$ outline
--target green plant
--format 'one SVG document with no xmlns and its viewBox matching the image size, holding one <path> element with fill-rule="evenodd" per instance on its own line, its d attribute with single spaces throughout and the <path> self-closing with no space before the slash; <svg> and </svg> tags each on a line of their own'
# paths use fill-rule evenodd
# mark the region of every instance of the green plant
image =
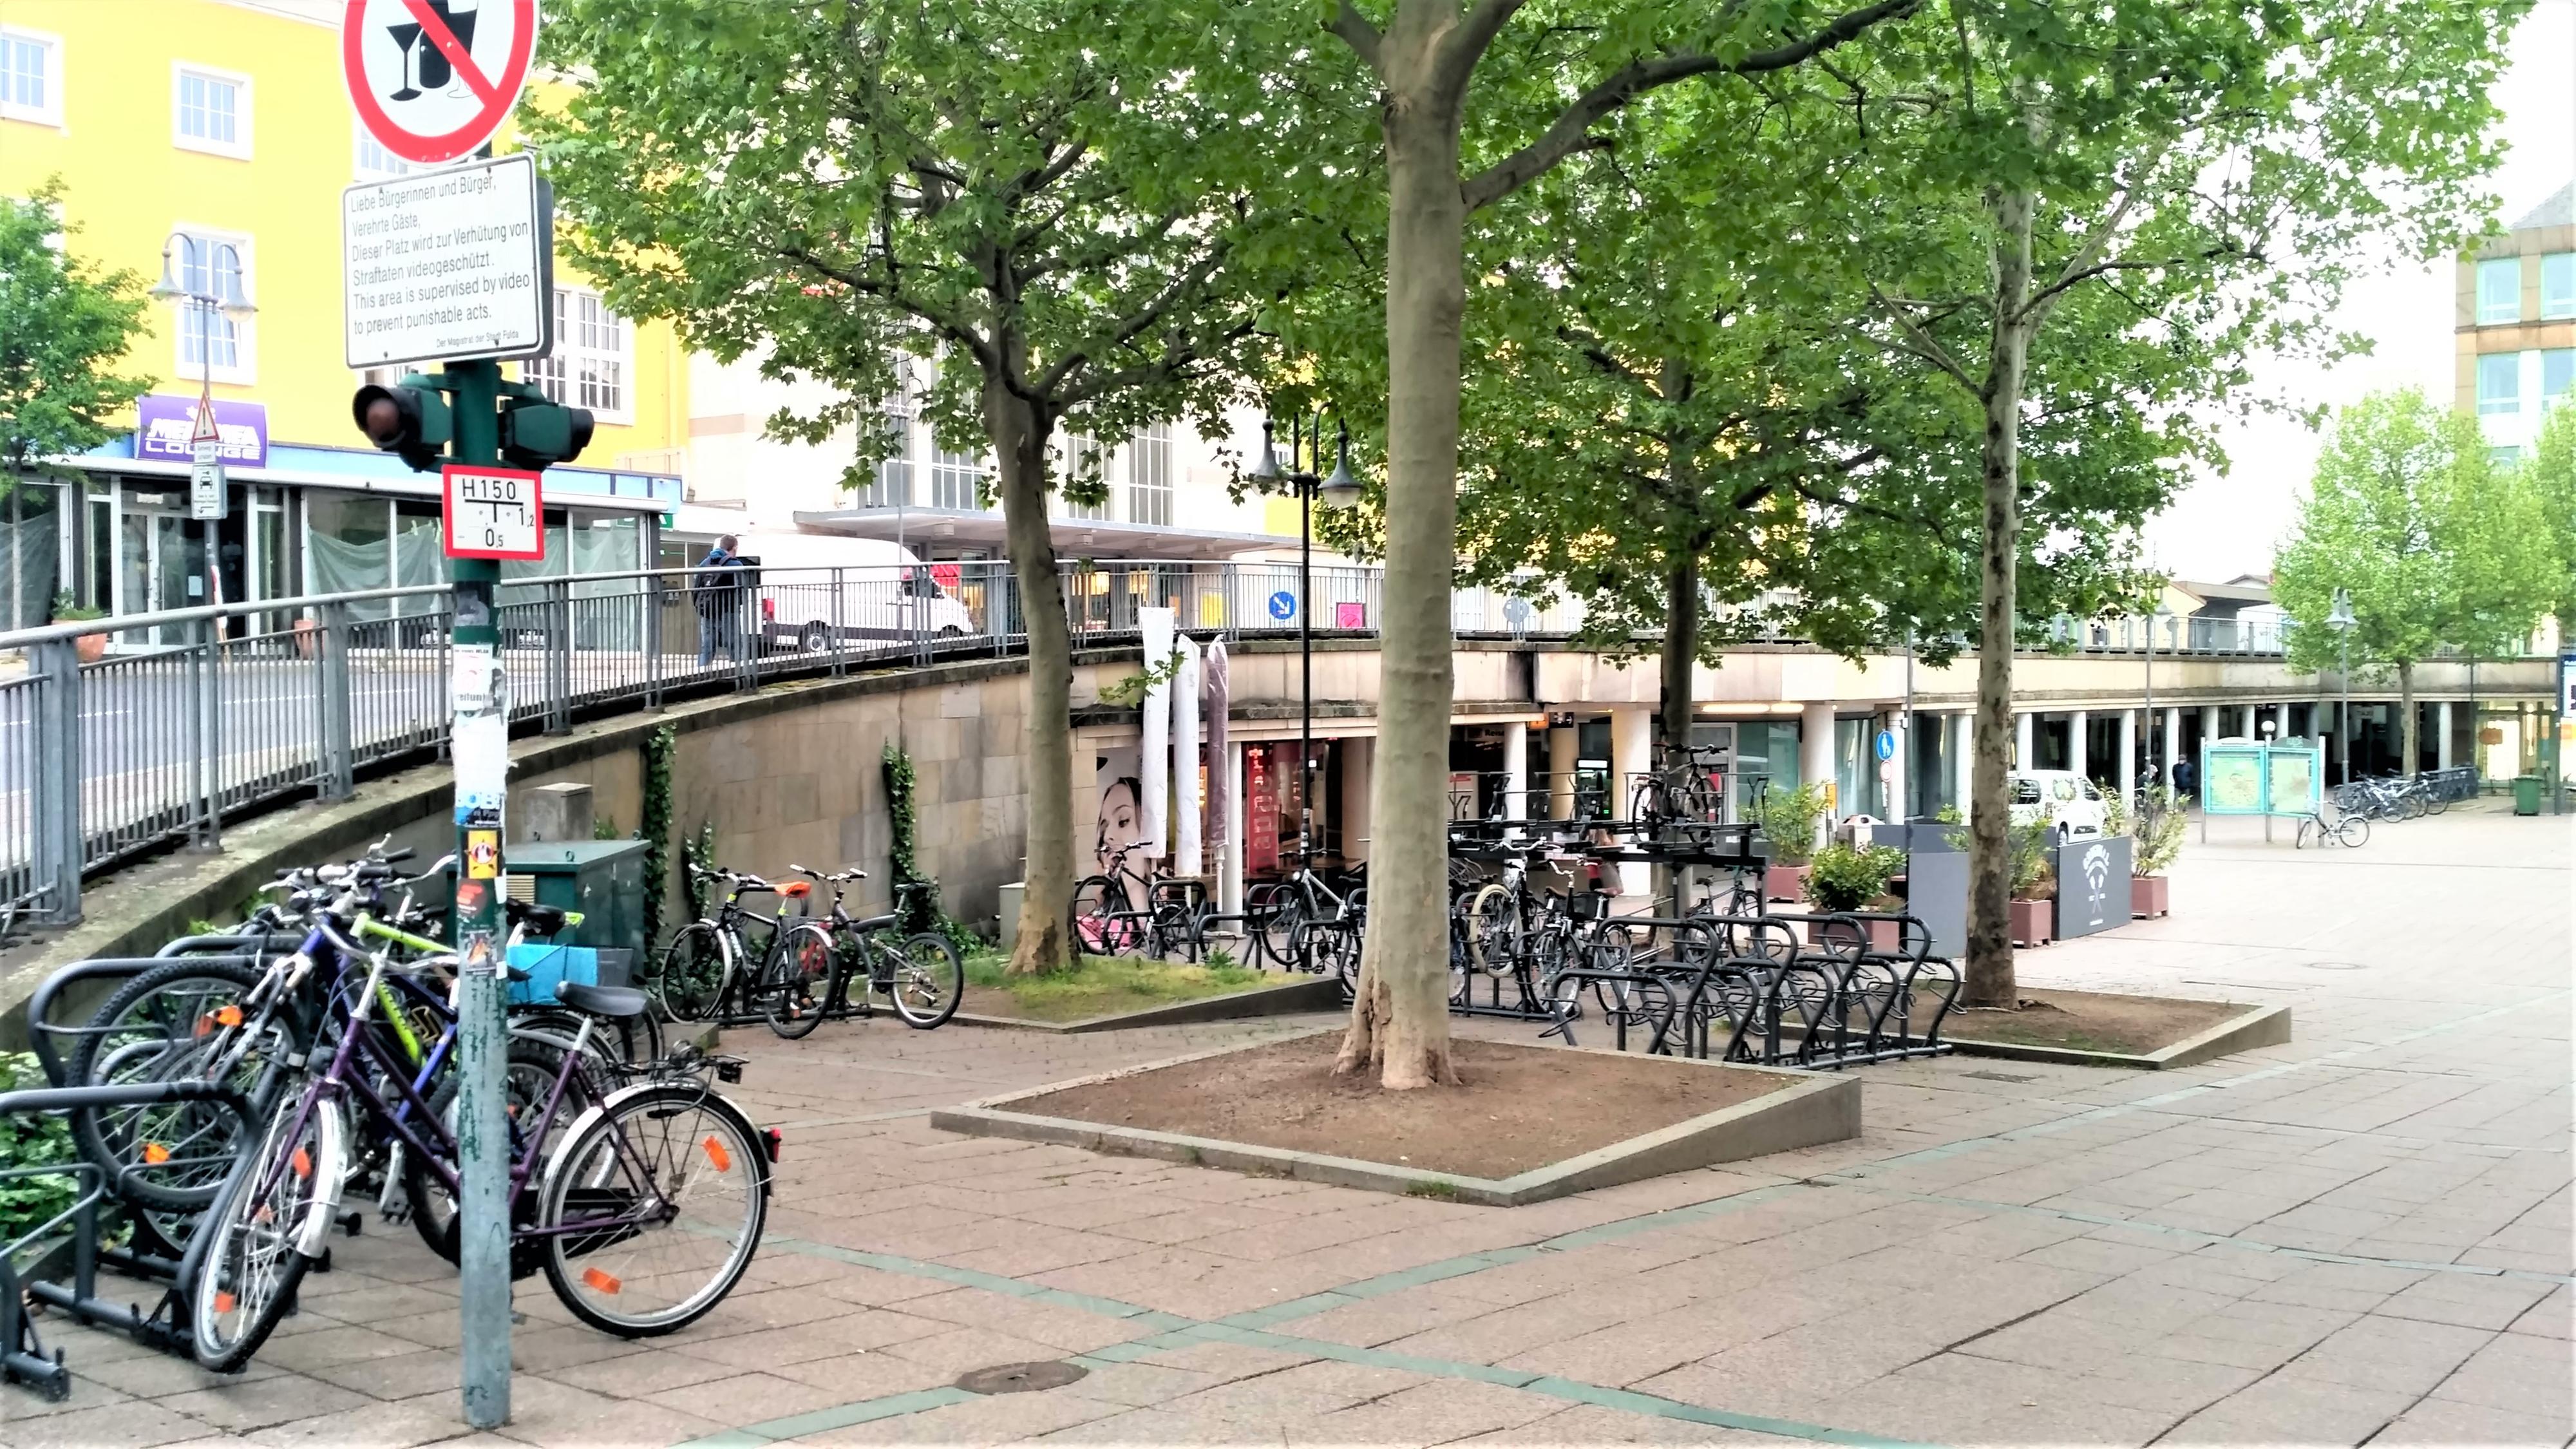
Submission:
<svg viewBox="0 0 2576 1449">
<path fill-rule="evenodd" d="M 41 1174 L 0 1178 L 0 1245 L 22 1236 L 70 1206 L 74 1198 L 75 1180 L 65 1175 Z M 74 1156 L 68 1121 L 60 1115 L 32 1113 L 14 1117 L 0 1117 L 0 1172 L 70 1162 Z M 38 1059 L 30 1053 L 0 1053 L 0 1092 L 45 1085 Z"/>
<path fill-rule="evenodd" d="M 1140 704 L 1148 692 L 1157 685 L 1168 683 L 1177 678 L 1183 663 L 1183 654 L 1176 645 L 1167 657 L 1138 673 L 1102 687 L 1098 696 L 1103 702 L 1124 707 L 1134 707 Z"/>
<path fill-rule="evenodd" d="M 2009 834 L 2011 897 L 2017 900 L 2053 899 L 2055 891 L 2053 857 L 2054 829 L 2046 820 L 2036 820 L 2011 827 Z"/>
<path fill-rule="evenodd" d="M 1242 969 L 1240 962 L 1228 949 L 1222 946 L 1215 946 L 1208 949 L 1204 958 L 1204 963 L 1212 972 L 1228 972 Z"/>
<path fill-rule="evenodd" d="M 2169 788 L 2157 786 L 2144 791 L 2145 807 L 2128 827 L 2133 839 L 2133 875 L 2144 876 L 2159 874 L 2172 865 L 2186 841 L 2188 817 L 2178 793 Z"/>
<path fill-rule="evenodd" d="M 647 845 L 644 870 L 647 886 L 643 910 L 646 942 L 658 942 L 669 891 L 669 844 L 673 821 L 672 768 L 676 745 L 676 730 L 666 723 L 647 734 L 642 744 L 642 792 L 640 837 Z"/>
<path fill-rule="evenodd" d="M 1459 1195 L 1459 1188 L 1455 1183 L 1436 1179 L 1425 1179 L 1408 1183 L 1404 1195 L 1446 1201 L 1455 1201 Z"/>
<path fill-rule="evenodd" d="M 701 919 L 710 915 L 712 904 L 708 883 L 697 873 L 713 865 L 716 842 L 713 820 L 705 820 L 695 834 L 682 842 L 683 886 L 690 919 Z"/>
<path fill-rule="evenodd" d="M 595 819 L 593 829 L 593 839 L 600 841 L 615 840 L 621 838 L 612 816 L 601 816 Z"/>
<path fill-rule="evenodd" d="M 908 753 L 889 740 L 882 751 L 881 762 L 887 793 L 890 828 L 889 857 L 897 910 L 902 914 L 901 929 L 907 933 L 935 932 L 946 938 L 963 956 L 980 944 L 967 927 L 945 914 L 938 881 L 921 873 L 917 857 L 917 773 Z"/>
<path fill-rule="evenodd" d="M 1784 865 L 1805 864 L 1813 854 L 1815 833 L 1827 810 L 1825 788 L 1820 782 L 1793 786 L 1772 783 L 1757 796 L 1751 812 L 1753 820 L 1771 846 L 1771 860 Z"/>
<path fill-rule="evenodd" d="M 52 602 L 50 615 L 55 622 L 76 622 L 93 620 L 106 617 L 107 610 L 75 604 L 70 593 L 57 593 Z"/>
<path fill-rule="evenodd" d="M 1906 852 L 1891 846 L 1858 847 L 1836 842 L 1815 853 L 1805 883 L 1806 897 L 1820 909 L 1831 912 L 1860 910 L 1885 893 L 1889 880 L 1906 866 Z"/>
</svg>

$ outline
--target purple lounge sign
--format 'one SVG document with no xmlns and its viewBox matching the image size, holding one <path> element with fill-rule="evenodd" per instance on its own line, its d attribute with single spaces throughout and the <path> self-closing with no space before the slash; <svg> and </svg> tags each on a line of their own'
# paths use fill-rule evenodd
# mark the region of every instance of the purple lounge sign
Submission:
<svg viewBox="0 0 2576 1449">
<path fill-rule="evenodd" d="M 186 464 L 194 461 L 192 445 L 199 399 L 191 396 L 150 394 L 139 398 L 136 458 Z M 223 464 L 263 468 L 267 463 L 268 437 L 264 404 L 217 399 L 213 405 Z"/>
</svg>

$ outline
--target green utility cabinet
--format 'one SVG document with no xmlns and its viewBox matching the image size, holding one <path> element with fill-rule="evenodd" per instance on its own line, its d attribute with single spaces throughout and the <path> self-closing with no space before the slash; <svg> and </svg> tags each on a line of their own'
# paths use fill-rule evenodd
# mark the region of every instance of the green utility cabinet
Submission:
<svg viewBox="0 0 2576 1449">
<path fill-rule="evenodd" d="M 644 915 L 647 842 L 636 840 L 519 842 L 504 849 L 504 868 L 511 897 L 582 914 L 583 920 L 557 940 L 562 944 L 628 951 L 630 961 L 641 962 L 644 949 Z"/>
</svg>

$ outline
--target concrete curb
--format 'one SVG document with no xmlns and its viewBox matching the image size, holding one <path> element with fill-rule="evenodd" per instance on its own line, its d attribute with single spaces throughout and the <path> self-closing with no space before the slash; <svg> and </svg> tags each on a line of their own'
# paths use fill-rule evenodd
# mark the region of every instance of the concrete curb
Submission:
<svg viewBox="0 0 2576 1449">
<path fill-rule="evenodd" d="M 1191 1024 L 1334 1009 L 1343 1004 L 1339 981 L 1331 976 L 1321 976 L 1275 985 L 1067 1022 L 1056 1022 L 960 1012 L 951 1019 L 954 1024 L 1058 1034 L 1077 1034 L 1145 1027 Z"/>
<path fill-rule="evenodd" d="M 2291 1007 L 2284 1005 L 2262 1007 L 2248 1006 L 2245 1013 L 2153 1053 L 2136 1055 L 1982 1041 L 1944 1036 L 1957 1055 L 1995 1058 L 2040 1063 L 2146 1070 L 2176 1069 L 2259 1047 L 2286 1044 L 2291 1040 Z"/>
<path fill-rule="evenodd" d="M 1668 1064 L 1672 1069 L 1762 1073 L 1785 1082 L 1781 1090 L 1506 1179 L 1473 1178 L 1342 1157 L 1017 1112 L 1009 1105 L 1055 1092 L 1254 1048 L 1239 1045 L 1200 1052 L 932 1111 L 931 1126 L 964 1134 L 1063 1144 L 1114 1155 L 1141 1156 L 1371 1190 L 1503 1207 L 1539 1202 L 1600 1187 L 1855 1137 L 1861 1129 L 1861 1083 L 1855 1076 L 1823 1076 L 1784 1069 L 1650 1057 L 1633 1058 Z M 1256 1045 L 1263 1048 L 1340 1029 L 1328 1027 Z"/>
</svg>

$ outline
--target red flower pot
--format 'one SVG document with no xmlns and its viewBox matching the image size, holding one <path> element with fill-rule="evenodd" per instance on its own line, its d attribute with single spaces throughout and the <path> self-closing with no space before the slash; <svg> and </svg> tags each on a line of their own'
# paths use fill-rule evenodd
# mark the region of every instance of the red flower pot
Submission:
<svg viewBox="0 0 2576 1449">
<path fill-rule="evenodd" d="M 2134 918 L 2161 917 L 2169 914 L 2169 880 L 2161 876 L 2133 876 L 2131 884 L 2132 914 Z"/>
<path fill-rule="evenodd" d="M 1809 869 L 1804 863 L 1792 865 L 1776 864 L 1766 865 L 1763 886 L 1765 897 L 1773 901 L 1801 901 L 1804 897 L 1804 885 Z"/>
<path fill-rule="evenodd" d="M 2046 945 L 2053 939 L 2052 931 L 2055 902 L 2046 900 L 2033 901 L 2015 900 L 2010 903 L 2012 936 L 2016 945 L 2030 947 Z"/>
</svg>

